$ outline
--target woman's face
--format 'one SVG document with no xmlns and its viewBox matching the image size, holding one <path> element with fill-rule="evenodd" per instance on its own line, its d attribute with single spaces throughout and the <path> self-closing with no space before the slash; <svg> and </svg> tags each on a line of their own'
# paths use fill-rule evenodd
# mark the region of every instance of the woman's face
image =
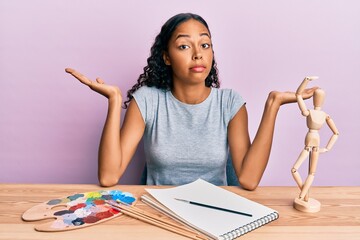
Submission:
<svg viewBox="0 0 360 240">
<path fill-rule="evenodd" d="M 173 72 L 173 81 L 178 83 L 195 85 L 198 84 L 203 84 L 211 69 L 213 60 L 213 55 L 212 44 L 209 31 L 202 23 L 193 19 L 187 21 L 182 23 L 176 28 L 171 37 L 168 44 L 168 52 L 163 53 L 163 57 L 166 65 L 171 65 Z"/>
</svg>

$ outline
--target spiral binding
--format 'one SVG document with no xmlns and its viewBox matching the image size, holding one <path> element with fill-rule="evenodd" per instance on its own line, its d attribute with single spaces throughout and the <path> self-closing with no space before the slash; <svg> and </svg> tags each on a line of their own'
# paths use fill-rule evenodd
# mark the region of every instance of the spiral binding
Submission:
<svg viewBox="0 0 360 240">
<path fill-rule="evenodd" d="M 224 234 L 220 236 L 220 239 L 223 240 L 231 240 L 241 236 L 262 226 L 277 219 L 279 216 L 280 215 L 276 212 L 274 212 L 266 216 L 252 222 L 236 229 L 230 232 Z"/>
</svg>

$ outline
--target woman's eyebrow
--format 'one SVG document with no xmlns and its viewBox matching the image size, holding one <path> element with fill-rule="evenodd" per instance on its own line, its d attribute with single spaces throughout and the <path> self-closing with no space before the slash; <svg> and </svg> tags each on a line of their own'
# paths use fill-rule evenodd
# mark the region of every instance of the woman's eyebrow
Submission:
<svg viewBox="0 0 360 240">
<path fill-rule="evenodd" d="M 185 37 L 186 38 L 190 38 L 190 35 L 186 34 L 179 34 L 176 38 L 175 40 L 179 38 Z M 211 38 L 209 34 L 205 32 L 206 33 L 201 33 L 198 35 L 202 36 L 206 36 L 210 38 Z"/>
<path fill-rule="evenodd" d="M 200 36 L 206 36 L 210 38 L 211 38 L 209 34 L 209 33 L 204 32 L 206 33 L 201 33 Z"/>
<path fill-rule="evenodd" d="M 185 37 L 186 38 L 190 38 L 190 35 L 184 34 L 179 34 L 176 38 L 175 40 L 179 38 Z"/>
</svg>

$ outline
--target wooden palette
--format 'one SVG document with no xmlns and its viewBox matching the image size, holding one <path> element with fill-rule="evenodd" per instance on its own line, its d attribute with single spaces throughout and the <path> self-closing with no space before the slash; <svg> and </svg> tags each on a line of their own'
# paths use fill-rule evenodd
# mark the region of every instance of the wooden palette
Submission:
<svg viewBox="0 0 360 240">
<path fill-rule="evenodd" d="M 41 224 L 35 226 L 35 230 L 40 231 L 51 232 L 72 230 L 90 226 L 112 219 L 122 214 L 122 213 L 108 205 L 105 201 L 119 201 L 129 205 L 134 205 L 137 199 L 130 193 L 117 190 L 103 190 L 93 192 L 79 193 L 59 199 L 54 199 L 37 205 L 29 209 L 22 215 L 22 219 L 26 221 L 35 221 L 47 219 L 54 219 L 54 221 Z"/>
</svg>

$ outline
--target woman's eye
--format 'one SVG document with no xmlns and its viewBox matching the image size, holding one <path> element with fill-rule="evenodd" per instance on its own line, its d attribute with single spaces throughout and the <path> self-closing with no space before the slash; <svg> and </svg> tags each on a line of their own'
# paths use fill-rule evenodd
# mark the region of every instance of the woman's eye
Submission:
<svg viewBox="0 0 360 240">
<path fill-rule="evenodd" d="M 184 50 L 189 48 L 189 46 L 185 45 L 181 45 L 180 44 L 179 49 Z"/>
<path fill-rule="evenodd" d="M 204 44 L 201 45 L 201 46 L 206 49 L 207 48 L 211 47 L 210 46 L 210 44 L 206 43 Z"/>
</svg>

